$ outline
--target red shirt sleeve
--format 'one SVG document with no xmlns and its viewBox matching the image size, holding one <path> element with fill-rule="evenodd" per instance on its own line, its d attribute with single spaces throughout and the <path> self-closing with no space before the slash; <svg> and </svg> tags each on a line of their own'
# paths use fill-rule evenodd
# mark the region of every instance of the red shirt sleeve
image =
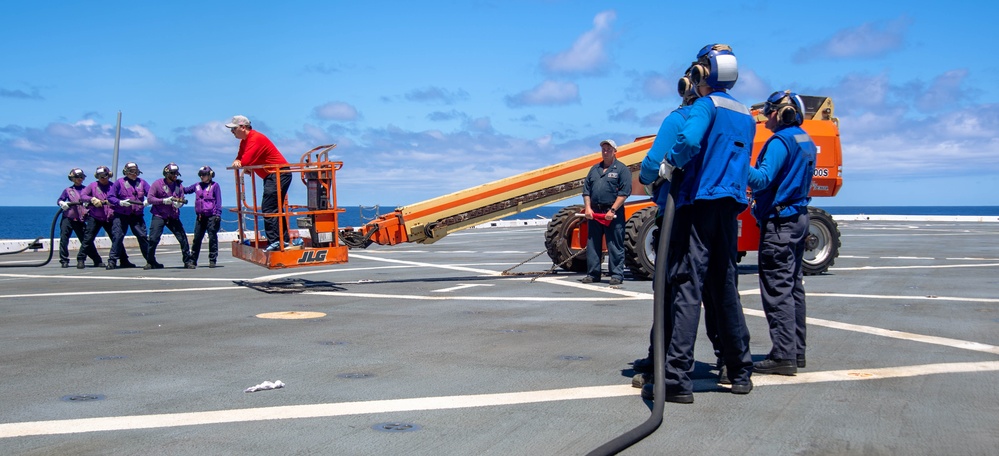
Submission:
<svg viewBox="0 0 999 456">
<path fill-rule="evenodd" d="M 270 165 L 283 165 L 288 163 L 281 153 L 267 137 L 258 132 L 251 130 L 245 140 L 241 141 L 240 147 L 237 158 L 240 159 L 243 166 Z M 262 169 L 259 169 L 254 172 L 262 178 L 265 178 L 269 173 Z"/>
</svg>

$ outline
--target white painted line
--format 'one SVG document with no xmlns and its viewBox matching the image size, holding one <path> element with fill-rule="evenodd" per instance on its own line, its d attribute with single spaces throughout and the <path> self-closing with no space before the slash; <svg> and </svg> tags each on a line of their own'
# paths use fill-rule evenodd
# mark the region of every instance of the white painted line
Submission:
<svg viewBox="0 0 999 456">
<path fill-rule="evenodd" d="M 147 289 L 135 290 L 119 290 L 97 291 L 87 291 L 86 295 L 107 295 L 130 294 L 164 293 L 187 292 L 221 291 L 246 290 L 250 290 L 250 288 L 234 286 L 229 287 L 181 288 L 175 288 L 159 290 L 151 290 Z M 77 296 L 81 294 L 80 290 L 73 292 L 45 293 L 23 294 L 0 295 L 0 299 L 13 298 L 54 297 L 61 296 Z"/>
<path fill-rule="evenodd" d="M 891 367 L 885 368 L 856 369 L 799 373 L 795 376 L 767 375 L 756 374 L 752 376 L 754 385 L 783 385 L 846 381 L 872 380 L 913 377 L 931 375 L 962 373 L 990 372 L 999 370 L 999 361 L 987 361 L 983 362 L 945 363 Z"/>
<path fill-rule="evenodd" d="M 924 257 L 904 256 L 888 256 L 884 257 L 879 257 L 882 259 L 890 259 L 911 260 L 932 260 L 935 258 L 929 257 Z"/>
<path fill-rule="evenodd" d="M 495 285 L 491 284 L 459 284 L 459 285 L 443 289 L 431 290 L 431 292 L 438 292 L 442 293 L 445 292 L 449 292 L 463 289 L 475 287 L 491 287 Z"/>
<path fill-rule="evenodd" d="M 95 280 L 122 280 L 133 281 L 137 280 L 160 281 L 176 281 L 193 282 L 197 281 L 212 282 L 231 282 L 237 280 L 249 280 L 251 279 L 233 278 L 211 278 L 189 277 L 167 277 L 131 276 L 101 276 L 79 275 L 44 275 L 22 274 L 0 274 L 0 277 L 41 279 L 48 280 L 54 279 L 65 280 L 69 279 L 90 281 Z"/>
<path fill-rule="evenodd" d="M 252 282 L 263 282 L 290 277 L 317 274 L 326 274 L 353 271 L 363 271 L 406 268 L 408 266 L 374 266 L 372 267 L 340 268 L 326 268 L 302 270 L 298 270 L 291 272 L 261 276 L 251 279 Z"/>
<path fill-rule="evenodd" d="M 405 265 L 432 268 L 445 269 L 466 272 L 470 272 L 490 276 L 494 276 L 499 275 L 499 272 L 492 270 L 457 266 L 436 264 L 430 263 L 400 260 L 385 258 L 377 258 L 365 255 L 360 255 L 356 254 L 352 257 L 374 261 L 380 261 Z"/>
<path fill-rule="evenodd" d="M 835 293 L 808 293 L 806 290 L 806 296 L 838 297 L 847 298 L 878 299 L 899 300 L 924 300 L 947 301 L 968 302 L 999 303 L 999 298 L 971 298 L 944 296 L 928 296 L 924 295 L 920 296 L 888 295 L 867 295 L 857 294 Z"/>
<path fill-rule="evenodd" d="M 975 342 L 898 331 L 868 326 L 851 324 L 808 317 L 805 324 L 874 335 L 878 336 L 945 346 L 961 349 L 989 353 L 999 355 L 999 347 Z M 765 317 L 765 313 L 761 310 L 749 309 L 744 309 L 744 314 L 761 317 Z"/>
<path fill-rule="evenodd" d="M 591 297 L 568 297 L 534 296 L 513 297 L 505 296 L 501 297 L 495 296 L 452 296 L 402 295 L 348 292 L 336 291 L 304 291 L 301 295 L 343 296 L 376 299 L 393 299 L 435 301 L 486 301 L 490 302 L 503 301 L 530 302 L 600 302 L 633 301 L 637 299 L 650 299 L 646 297 L 605 297 L 601 296 Z"/>
<path fill-rule="evenodd" d="M 40 421 L 0 424 L 0 439 L 29 436 L 73 434 L 108 431 L 116 431 L 259 421 L 273 421 L 287 419 L 318 418 L 383 413 L 474 408 L 576 400 L 638 396 L 640 391 L 628 385 L 608 385 L 550 390 L 489 394 L 433 397 L 314 404 L 178 413 Z M 999 372 L 999 361 L 933 364 L 889 368 L 863 369 L 801 373 L 795 376 L 753 376 L 755 386 L 786 385 L 844 381 L 877 380 L 955 373 Z M 704 379 L 695 382 L 696 391 L 715 389 L 714 380 Z"/>
<path fill-rule="evenodd" d="M 912 269 L 939 269 L 962 268 L 991 267 L 999 267 L 999 263 L 991 263 L 987 264 L 950 265 L 923 265 L 901 266 L 873 266 L 851 267 L 835 267 L 829 269 L 833 271 L 872 270 Z"/>
</svg>

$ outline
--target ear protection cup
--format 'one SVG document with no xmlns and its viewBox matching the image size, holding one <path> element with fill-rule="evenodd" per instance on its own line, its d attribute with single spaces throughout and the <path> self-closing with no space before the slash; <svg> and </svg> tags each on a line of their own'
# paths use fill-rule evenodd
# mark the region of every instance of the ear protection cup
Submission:
<svg viewBox="0 0 999 456">
<path fill-rule="evenodd" d="M 797 124 L 798 113 L 796 108 L 791 105 L 786 105 L 781 107 L 777 111 L 777 120 L 780 125 L 793 125 Z"/>
<path fill-rule="evenodd" d="M 696 86 L 706 82 L 710 74 L 710 70 L 708 66 L 698 63 L 693 63 L 688 70 L 687 75 L 693 85 Z"/>
<path fill-rule="evenodd" d="M 692 89 L 694 85 L 690 79 L 686 75 L 678 80 L 677 87 L 678 93 L 682 99 L 686 96 L 688 91 Z"/>
</svg>

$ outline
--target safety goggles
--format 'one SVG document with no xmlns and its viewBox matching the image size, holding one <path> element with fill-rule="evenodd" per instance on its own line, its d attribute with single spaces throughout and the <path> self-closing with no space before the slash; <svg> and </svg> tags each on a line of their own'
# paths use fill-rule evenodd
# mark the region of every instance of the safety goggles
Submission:
<svg viewBox="0 0 999 456">
<path fill-rule="evenodd" d="M 770 95 L 765 103 L 763 111 L 764 115 L 769 117 L 770 114 L 776 110 L 776 106 L 783 104 L 782 102 L 785 98 L 790 97 L 788 93 L 784 91 L 775 91 Z"/>
</svg>

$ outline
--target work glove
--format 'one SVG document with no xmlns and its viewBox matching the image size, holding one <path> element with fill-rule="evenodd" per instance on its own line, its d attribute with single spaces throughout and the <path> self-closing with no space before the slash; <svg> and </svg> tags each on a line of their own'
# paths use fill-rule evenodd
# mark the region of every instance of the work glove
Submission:
<svg viewBox="0 0 999 456">
<path fill-rule="evenodd" d="M 58 203 L 60 207 L 64 210 L 68 210 L 70 206 L 69 206 L 68 202 L 64 201 L 59 201 Z"/>
<path fill-rule="evenodd" d="M 151 205 L 151 204 L 148 199 L 149 198 L 144 198 L 143 202 L 143 206 L 146 207 Z"/>
<path fill-rule="evenodd" d="M 90 200 L 91 204 L 96 207 L 101 207 L 102 205 L 101 200 L 95 197 L 92 197 Z"/>
<path fill-rule="evenodd" d="M 132 204 L 132 202 L 126 199 L 127 200 L 120 200 L 119 202 L 119 206 L 124 207 L 130 207 Z"/>
<path fill-rule="evenodd" d="M 665 158 L 660 164 L 659 171 L 659 176 L 663 179 L 669 181 L 672 179 L 672 175 L 674 168 Z"/>
<path fill-rule="evenodd" d="M 172 202 L 172 206 L 176 209 L 180 209 L 185 203 L 185 201 L 181 200 L 175 200 Z"/>
<path fill-rule="evenodd" d="M 162 199 L 162 204 L 166 205 L 170 205 L 174 203 L 174 198 L 172 197 L 169 197 Z"/>
</svg>

